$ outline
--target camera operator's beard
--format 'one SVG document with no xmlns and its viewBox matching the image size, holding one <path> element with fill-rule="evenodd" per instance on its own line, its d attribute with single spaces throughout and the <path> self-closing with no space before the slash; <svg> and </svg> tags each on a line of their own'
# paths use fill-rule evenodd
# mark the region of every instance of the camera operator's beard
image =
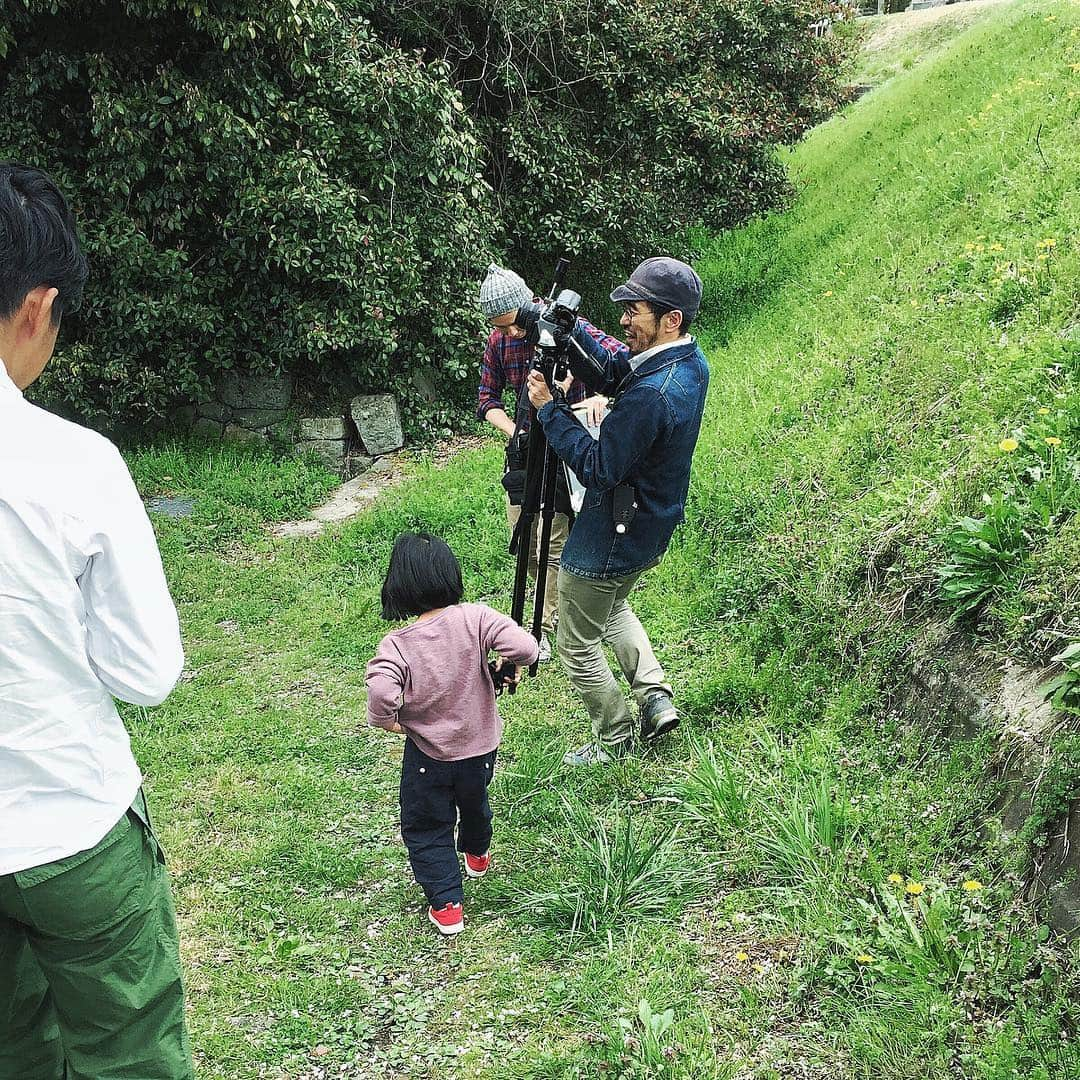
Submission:
<svg viewBox="0 0 1080 1080">
<path fill-rule="evenodd" d="M 655 345 L 659 336 L 659 324 L 650 333 L 632 324 L 626 331 L 626 342 L 631 356 L 635 356 L 646 351 Z"/>
</svg>

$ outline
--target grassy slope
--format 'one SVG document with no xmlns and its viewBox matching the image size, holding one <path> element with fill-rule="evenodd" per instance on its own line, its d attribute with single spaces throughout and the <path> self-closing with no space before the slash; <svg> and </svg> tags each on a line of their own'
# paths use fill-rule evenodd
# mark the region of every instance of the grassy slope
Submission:
<svg viewBox="0 0 1080 1080">
<path fill-rule="evenodd" d="M 851 77 L 852 83 L 876 86 L 897 74 L 929 59 L 958 35 L 993 12 L 1003 0 L 967 0 L 957 5 L 866 18 L 858 20 L 858 28 L 862 42 L 862 48 Z"/>
<path fill-rule="evenodd" d="M 994 796 L 983 776 L 986 743 L 949 744 L 886 713 L 879 696 L 895 633 L 881 620 L 924 599 L 937 552 L 929 538 L 1002 469 L 994 444 L 1046 401 L 1063 436 L 1077 429 L 1075 405 L 1052 398 L 1076 356 L 1057 332 L 1076 317 L 1077 74 L 1076 5 L 1025 4 L 958 40 L 937 63 L 902 75 L 815 133 L 791 160 L 803 193 L 794 210 L 719 241 L 702 263 L 711 303 L 703 322 L 715 375 L 708 423 L 699 452 L 689 526 L 635 601 L 680 692 L 689 722 L 657 752 L 601 772 L 561 774 L 559 754 L 586 733 L 585 715 L 554 670 L 506 702 L 507 734 L 496 784 L 497 868 L 467 896 L 471 930 L 454 944 L 429 935 L 396 831 L 397 743 L 364 729 L 362 667 L 381 634 L 376 589 L 395 532 L 420 522 L 443 533 L 463 558 L 469 595 L 505 605 L 510 573 L 497 485 L 498 447 L 417 471 L 371 513 L 316 541 L 273 542 L 258 531 L 260 516 L 286 516 L 317 492 L 318 478 L 299 468 L 279 482 L 230 458 L 211 458 L 215 495 L 199 518 L 160 524 L 162 548 L 184 623 L 189 675 L 162 709 L 129 713 L 175 873 L 201 1076 L 212 1077 L 863 1077 L 1065 1077 L 1080 1067 L 1066 1034 L 1076 960 L 1039 934 L 1002 853 L 976 830 Z M 1008 635 L 1073 616 L 1046 608 L 1055 573 L 1075 579 L 1077 563 L 1055 539 L 1023 597 L 1004 607 L 995 626 Z M 1037 277 L 1014 320 L 993 325 L 993 242 Z M 144 452 L 134 466 L 148 492 L 202 487 L 190 457 Z M 1054 256 L 1036 267 L 1036 244 L 1055 236 Z M 611 900 L 637 865 L 626 904 Z M 913 878 L 925 891 L 898 903 Z"/>
</svg>

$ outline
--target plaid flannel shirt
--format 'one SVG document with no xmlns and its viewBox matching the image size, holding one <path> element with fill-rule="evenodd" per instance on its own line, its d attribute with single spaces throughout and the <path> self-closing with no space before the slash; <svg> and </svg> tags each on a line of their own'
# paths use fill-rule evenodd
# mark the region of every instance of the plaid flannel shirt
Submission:
<svg viewBox="0 0 1080 1080">
<path fill-rule="evenodd" d="M 498 329 L 494 329 L 489 336 L 483 357 L 476 415 L 482 420 L 492 408 L 507 409 L 502 396 L 508 384 L 515 393 L 515 416 L 518 402 L 523 402 L 522 389 L 533 360 L 534 348 L 523 339 L 512 339 Z M 582 329 L 614 355 L 627 351 L 626 345 L 582 319 L 578 321 Z M 565 398 L 571 406 L 583 400 L 590 394 L 580 381 L 575 378 Z M 522 431 L 528 428 L 527 410 L 522 420 Z"/>
</svg>

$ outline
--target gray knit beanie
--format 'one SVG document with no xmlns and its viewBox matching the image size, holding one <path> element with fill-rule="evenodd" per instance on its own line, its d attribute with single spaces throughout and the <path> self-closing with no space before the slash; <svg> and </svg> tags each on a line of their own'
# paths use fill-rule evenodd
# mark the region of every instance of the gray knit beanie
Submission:
<svg viewBox="0 0 1080 1080">
<path fill-rule="evenodd" d="M 480 288 L 479 300 L 484 315 L 487 320 L 515 311 L 523 305 L 533 302 L 534 294 L 522 278 L 514 272 L 492 263 L 488 267 L 485 278 Z"/>
</svg>

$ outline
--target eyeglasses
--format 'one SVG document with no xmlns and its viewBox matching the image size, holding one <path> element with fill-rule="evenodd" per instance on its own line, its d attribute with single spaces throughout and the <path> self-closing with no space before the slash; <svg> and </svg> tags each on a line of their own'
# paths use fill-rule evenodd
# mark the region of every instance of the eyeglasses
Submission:
<svg viewBox="0 0 1080 1080">
<path fill-rule="evenodd" d="M 649 309 L 639 310 L 629 306 L 625 306 L 623 309 L 623 316 L 632 321 L 636 318 L 638 318 L 653 314 Z"/>
</svg>

